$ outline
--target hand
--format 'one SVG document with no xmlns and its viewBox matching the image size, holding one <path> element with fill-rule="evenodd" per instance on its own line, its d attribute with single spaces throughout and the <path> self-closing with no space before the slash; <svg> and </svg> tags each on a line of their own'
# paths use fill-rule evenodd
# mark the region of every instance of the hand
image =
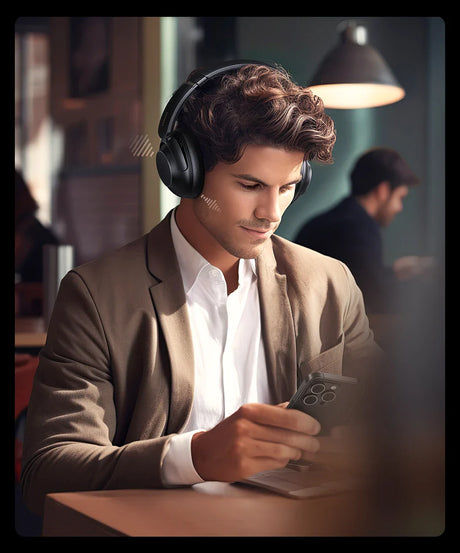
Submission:
<svg viewBox="0 0 460 553">
<path fill-rule="evenodd" d="M 399 280 L 407 280 L 429 274 L 432 272 L 435 266 L 435 259 L 432 257 L 405 256 L 395 260 L 393 264 L 393 270 Z"/>
<path fill-rule="evenodd" d="M 191 450 L 194 467 L 203 480 L 236 481 L 262 471 L 284 467 L 290 459 L 297 460 L 319 450 L 319 441 L 314 437 L 320 430 L 320 425 L 315 419 L 300 411 L 277 406 L 253 403 L 244 405 L 233 414 L 208 431 L 195 434 L 192 439 Z"/>
</svg>

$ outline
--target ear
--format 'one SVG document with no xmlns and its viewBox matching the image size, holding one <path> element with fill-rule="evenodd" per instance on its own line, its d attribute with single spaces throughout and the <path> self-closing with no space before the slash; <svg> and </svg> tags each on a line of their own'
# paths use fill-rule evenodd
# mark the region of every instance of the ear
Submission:
<svg viewBox="0 0 460 553">
<path fill-rule="evenodd" d="M 381 181 L 375 188 L 375 193 L 377 197 L 380 201 L 386 201 L 390 196 L 392 192 L 391 186 L 389 181 Z"/>
</svg>

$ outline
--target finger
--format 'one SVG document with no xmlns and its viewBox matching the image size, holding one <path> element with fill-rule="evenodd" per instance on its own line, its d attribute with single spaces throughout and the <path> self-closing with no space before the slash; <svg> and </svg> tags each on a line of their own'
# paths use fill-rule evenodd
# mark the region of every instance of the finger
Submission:
<svg viewBox="0 0 460 553">
<path fill-rule="evenodd" d="M 290 446 L 286 444 L 256 440 L 252 440 L 248 445 L 250 449 L 248 453 L 252 458 L 269 458 L 278 461 L 282 466 L 291 460 L 297 460 L 301 458 L 302 454 L 302 450 L 298 448 Z"/>
<path fill-rule="evenodd" d="M 321 427 L 318 421 L 309 415 L 298 410 L 292 409 L 285 409 L 275 405 L 259 404 L 245 404 L 237 412 L 237 416 L 243 417 L 263 425 L 273 426 L 311 435 L 315 435 L 319 433 Z"/>
<path fill-rule="evenodd" d="M 308 434 L 277 427 L 263 425 L 250 421 L 252 425 L 249 431 L 251 438 L 264 442 L 283 445 L 302 451 L 307 451 L 313 453 L 318 452 L 320 445 L 318 439 Z"/>
</svg>

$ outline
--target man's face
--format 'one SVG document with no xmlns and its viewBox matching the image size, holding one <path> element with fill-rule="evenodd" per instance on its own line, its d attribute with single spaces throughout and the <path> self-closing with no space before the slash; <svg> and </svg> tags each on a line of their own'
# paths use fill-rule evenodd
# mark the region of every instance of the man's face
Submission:
<svg viewBox="0 0 460 553">
<path fill-rule="evenodd" d="M 403 210 L 403 200 L 407 195 L 409 191 L 407 185 L 400 185 L 392 190 L 388 184 L 388 191 L 385 197 L 382 199 L 375 217 L 376 220 L 380 226 L 385 227 L 389 225 L 393 220 L 396 214 Z"/>
<path fill-rule="evenodd" d="M 296 184 L 301 180 L 301 168 L 303 160 L 303 153 L 266 146 L 248 145 L 239 161 L 233 164 L 219 163 L 205 175 L 203 191 L 200 197 L 194 200 L 193 211 L 207 236 L 216 248 L 222 248 L 236 258 L 254 258 L 258 256 L 269 238 L 279 226 L 283 214 L 293 198 Z"/>
</svg>

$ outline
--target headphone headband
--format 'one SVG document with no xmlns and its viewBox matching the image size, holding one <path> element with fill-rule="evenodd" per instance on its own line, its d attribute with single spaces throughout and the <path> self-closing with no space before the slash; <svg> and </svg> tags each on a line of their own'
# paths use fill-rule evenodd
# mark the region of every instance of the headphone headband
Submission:
<svg viewBox="0 0 460 553">
<path fill-rule="evenodd" d="M 165 107 L 159 122 L 158 133 L 160 138 L 164 138 L 173 132 L 175 122 L 182 107 L 191 94 L 198 88 L 208 81 L 218 76 L 232 71 L 237 70 L 246 65 L 252 64 L 261 65 L 269 67 L 275 67 L 271 64 L 258 62 L 253 60 L 234 60 L 233 62 L 221 63 L 203 72 L 196 72 L 191 79 L 182 84 L 173 95 Z"/>
</svg>

